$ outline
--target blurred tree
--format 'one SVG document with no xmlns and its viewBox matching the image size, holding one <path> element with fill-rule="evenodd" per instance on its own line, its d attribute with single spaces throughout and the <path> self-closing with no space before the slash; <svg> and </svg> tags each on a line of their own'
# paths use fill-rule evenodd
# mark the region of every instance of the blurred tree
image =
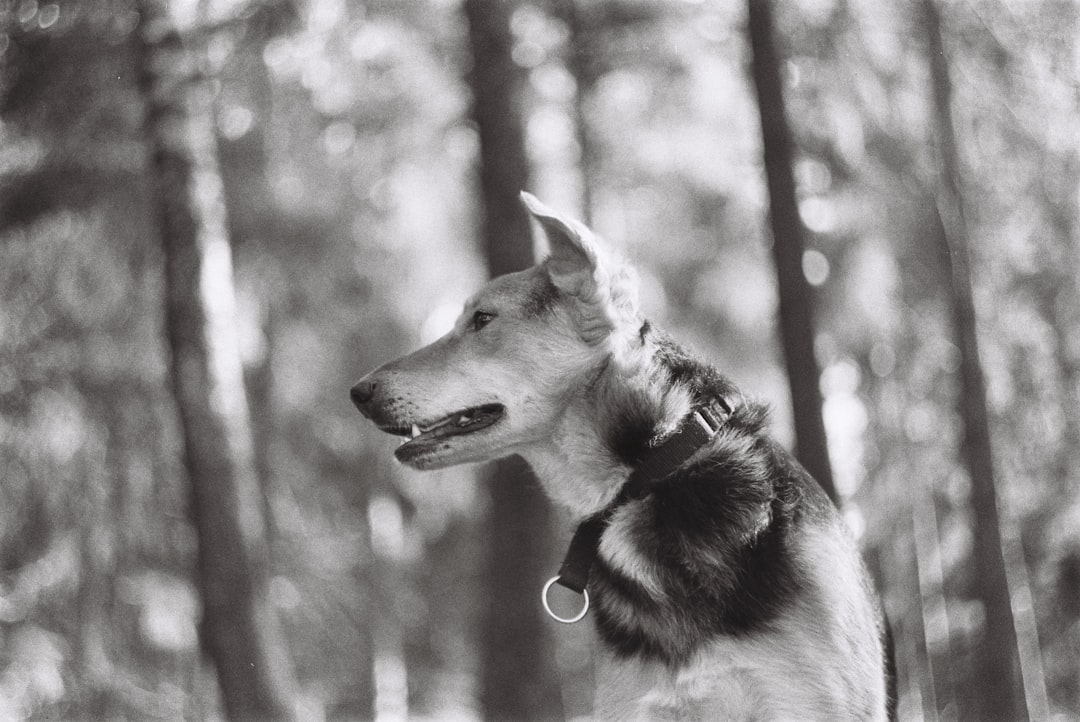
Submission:
<svg viewBox="0 0 1080 722">
<path fill-rule="evenodd" d="M 982 360 L 990 408 L 999 514 L 1026 701 L 1031 719 L 1049 718 L 1052 712 L 1080 709 L 1080 681 L 1075 660 L 1080 628 L 1067 614 L 1069 596 L 1053 582 L 1066 556 L 1077 547 L 1080 432 L 1077 397 L 1080 348 L 1075 339 L 1078 325 L 1076 232 L 1080 149 L 1073 140 L 1080 134 L 1080 95 L 1076 91 L 1077 27 L 1080 5 L 1050 0 L 1018 6 L 998 2 L 969 13 L 951 4 L 938 4 L 953 88 L 952 106 L 963 184 L 963 206 L 975 271 Z"/>
<path fill-rule="evenodd" d="M 663 22 L 675 13 L 667 4 L 656 1 L 627 3 L 620 0 L 605 0 L 601 2 L 582 2 L 578 0 L 550 0 L 553 14 L 565 26 L 566 36 L 562 61 L 573 82 L 569 113 L 573 125 L 578 169 L 581 176 L 581 219 L 588 224 L 593 223 L 596 202 L 594 197 L 601 178 L 601 167 L 604 160 L 600 139 L 594 129 L 590 115 L 591 98 L 600 80 L 611 73 L 642 61 L 635 53 L 619 52 L 619 46 L 626 43 L 626 38 L 636 32 L 651 39 L 663 35 Z M 674 48 L 657 47 L 647 61 L 653 69 L 666 69 L 668 73 L 677 74 L 685 70 Z"/>
<path fill-rule="evenodd" d="M 940 167 L 936 192 L 942 254 L 950 279 L 949 300 L 953 317 L 953 332 L 959 352 L 959 413 L 964 427 L 960 453 L 971 482 L 973 558 L 977 572 L 973 579 L 974 593 L 985 611 L 985 620 L 975 656 L 978 667 L 974 680 L 980 689 L 971 696 L 978 708 L 966 710 L 971 719 L 1027 719 L 1028 712 L 1020 677 L 1018 648 L 1002 542 L 985 387 L 979 353 L 967 231 L 960 189 L 958 157 L 952 115 L 952 88 L 943 41 L 940 15 L 935 0 L 922 0 L 921 7 L 930 71 L 934 128 Z"/>
<path fill-rule="evenodd" d="M 186 46 L 165 1 L 147 0 L 139 3 L 140 18 L 137 31 L 146 113 L 147 142 L 151 149 L 155 208 L 166 259 L 166 329 L 172 357 L 171 370 L 184 439 L 186 465 L 191 485 L 191 512 L 198 537 L 198 573 L 203 604 L 202 643 L 214 662 L 228 716 L 234 719 L 292 719 L 295 683 L 268 594 L 266 526 L 260 488 L 254 465 L 251 430 L 235 327 L 235 302 L 223 191 L 217 162 L 211 91 L 198 56 Z"/>
<path fill-rule="evenodd" d="M 800 218 L 793 173 L 794 152 L 785 109 L 772 17 L 771 0 L 748 0 L 748 29 L 753 58 L 751 66 L 761 120 L 762 146 L 771 210 L 770 217 L 779 296 L 780 331 L 791 392 L 797 457 L 834 501 L 838 501 L 832 474 L 822 413 L 821 376 L 815 350 L 814 300 L 803 269 L 804 250 L 802 222 Z"/>
<path fill-rule="evenodd" d="M 262 271 L 261 286 L 265 291 L 252 299 L 259 333 L 266 341 L 244 356 L 244 383 L 250 407 L 255 468 L 267 502 L 274 493 L 275 476 L 273 472 L 271 452 L 279 420 L 272 406 L 273 379 L 270 353 L 281 317 L 279 275 L 265 237 L 282 226 L 269 200 L 273 196 L 268 181 L 265 131 L 273 90 L 262 53 L 268 42 L 294 24 L 297 10 L 294 0 L 275 0 L 254 6 L 241 23 L 228 23 L 215 31 L 206 30 L 206 42 L 235 48 L 226 67 L 239 66 L 242 78 L 235 82 L 243 84 L 242 98 L 248 103 L 231 107 L 233 125 L 244 122 L 235 118 L 236 108 L 241 107 L 251 114 L 248 130 L 237 138 L 218 137 L 217 144 L 230 242 L 237 270 L 242 265 L 238 258 L 246 240 L 255 267 Z M 266 502 L 265 508 L 270 538 L 276 533 L 271 504 Z M 226 96 L 225 85 L 229 80 L 223 67 L 216 75 L 222 87 L 216 97 Z M 234 135 L 237 131 L 226 121 L 217 123 Z M 215 116 L 229 118 L 215 103 Z"/>
<path fill-rule="evenodd" d="M 596 31 L 587 15 L 576 0 L 555 0 L 555 11 L 568 30 L 566 57 L 565 61 L 567 68 L 574 80 L 574 91 L 572 101 L 572 115 L 578 148 L 578 163 L 582 177 L 581 188 L 581 219 L 587 224 L 592 223 L 594 210 L 593 187 L 596 182 L 598 156 L 587 111 L 588 98 L 599 77 L 600 70 L 597 56 L 599 43 L 594 42 Z"/>
<path fill-rule="evenodd" d="M 476 717 L 490 599 L 478 502 L 468 469 L 413 476 L 390 463 L 389 440 L 365 431 L 342 392 L 360 371 L 419 344 L 461 305 L 462 279 L 480 275 L 472 184 L 478 139 L 459 68 L 470 63 L 460 4 L 434 0 L 258 0 L 235 2 L 193 0 L 168 7 L 199 19 L 198 56 L 213 76 L 219 151 L 234 258 L 238 322 L 260 473 L 273 519 L 270 590 L 303 691 L 333 718 L 367 719 L 375 712 L 433 718 Z M 0 1 L 0 591 L 0 718 L 204 719 L 221 715 L 216 684 L 198 652 L 195 533 L 163 333 L 161 244 L 152 218 L 135 51 L 136 0 Z M 955 720 L 981 708 L 984 623 L 972 522 L 975 503 L 962 449 L 960 352 L 950 307 L 945 208 L 938 214 L 930 78 L 921 5 L 863 0 L 773 2 L 804 242 L 825 272 L 811 279 L 825 417 L 838 492 L 881 580 L 901 652 L 902 718 Z M 1076 280 L 1080 117 L 1076 0 L 940 4 L 963 207 L 1000 524 L 1026 702 L 1032 719 L 1073 719 L 1080 708 L 1080 443 L 1080 288 Z M 638 264 L 648 312 L 775 406 L 778 434 L 787 443 L 790 392 L 771 329 L 777 303 L 762 207 L 761 128 L 746 70 L 745 3 L 667 2 L 660 0 L 535 0 L 511 4 L 512 55 L 531 85 L 522 100 L 533 187 L 571 207 L 585 176 L 587 216 Z M 566 716 L 588 715 L 589 659 L 582 630 L 552 626 Z M 514 641 L 500 656 L 508 681 L 526 642 Z M 517 604 L 535 607 L 531 579 Z M 523 182 L 509 179 L 507 211 Z"/>
<path fill-rule="evenodd" d="M 159 262 L 148 234 L 139 96 L 129 79 L 134 77 L 131 36 L 134 20 L 131 3 L 61 0 L 52 3 L 0 6 L 0 146 L 9 159 L 0 170 L 0 441 L 0 719 L 48 717 L 68 719 L 202 717 L 218 707 L 214 690 L 204 684 L 195 645 L 195 595 L 187 579 L 193 559 L 173 427 L 161 356 Z"/>
<path fill-rule="evenodd" d="M 372 600 L 379 585 L 368 534 L 360 532 L 371 486 L 355 472 L 371 464 L 355 460 L 367 451 L 341 431 L 352 409 L 334 403 L 357 371 L 351 362 L 372 327 L 364 316 L 365 297 L 352 260 L 358 248 L 345 240 L 350 206 L 344 203 L 328 210 L 309 202 L 283 208 L 280 189 L 300 168 L 318 175 L 322 185 L 312 183 L 306 188 L 313 197 L 349 185 L 325 165 L 326 153 L 319 153 L 322 117 L 313 106 L 312 92 L 272 73 L 286 48 L 307 38 L 300 0 L 254 3 L 211 27 L 205 40 L 208 47 L 230 50 L 218 53 L 212 72 L 220 85 L 215 101 L 219 164 L 224 186 L 238 306 L 246 392 L 250 403 L 256 470 L 263 488 L 270 549 L 271 588 L 297 679 L 320 681 L 317 694 L 306 694 L 301 701 L 324 707 L 327 717 L 370 718 L 374 702 Z M 300 345 L 308 358 L 322 359 L 320 366 L 307 369 L 312 388 L 293 394 L 291 351 Z M 335 31 L 346 37 L 353 27 L 347 16 L 336 23 Z M 326 553 L 348 537 L 348 553 Z M 341 51 L 337 43 L 326 43 L 321 52 Z M 331 54 L 336 67 L 347 61 Z"/>
<path fill-rule="evenodd" d="M 489 604 L 482 620 L 482 705 L 488 719 L 554 719 L 562 717 L 561 697 L 550 636 L 536 594 L 550 556 L 551 513 L 531 471 L 519 457 L 494 463 L 487 474 L 490 498 L 487 582 Z M 530 186 L 521 112 L 522 73 L 513 61 L 510 17 L 516 3 L 503 0 L 467 0 L 464 5 L 473 61 L 469 79 L 473 94 L 473 113 L 480 135 L 480 186 L 483 205 L 482 239 L 489 273 L 494 276 L 526 268 L 534 263 L 530 224 L 517 194 Z"/>
</svg>

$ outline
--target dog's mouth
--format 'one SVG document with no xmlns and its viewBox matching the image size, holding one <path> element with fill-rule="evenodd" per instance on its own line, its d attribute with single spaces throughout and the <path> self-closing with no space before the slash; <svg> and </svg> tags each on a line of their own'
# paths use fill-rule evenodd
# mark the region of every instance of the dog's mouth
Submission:
<svg viewBox="0 0 1080 722">
<path fill-rule="evenodd" d="M 492 426 L 505 416 L 505 408 L 502 404 L 490 403 L 457 411 L 429 424 L 423 425 L 416 423 L 406 426 L 387 426 L 380 429 L 385 432 L 404 437 L 404 441 L 395 451 L 395 455 L 401 462 L 406 462 L 433 444 L 446 439 L 475 433 Z"/>
</svg>

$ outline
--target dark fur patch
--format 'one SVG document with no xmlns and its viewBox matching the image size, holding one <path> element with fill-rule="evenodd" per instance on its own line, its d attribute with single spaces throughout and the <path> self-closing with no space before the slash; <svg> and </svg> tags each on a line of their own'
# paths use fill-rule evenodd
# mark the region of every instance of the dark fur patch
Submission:
<svg viewBox="0 0 1080 722">
<path fill-rule="evenodd" d="M 639 338 L 641 343 L 644 344 L 649 333 L 651 329 L 651 323 L 647 320 L 645 320 L 640 328 L 639 333 Z"/>
<path fill-rule="evenodd" d="M 765 426 L 768 411 L 763 406 L 745 403 L 741 394 L 734 385 L 708 364 L 694 358 L 663 333 L 655 330 L 646 320 L 639 331 L 643 343 L 652 346 L 644 350 L 652 353 L 666 376 L 660 383 L 666 387 L 680 385 L 692 394 L 695 404 L 704 405 L 714 399 L 720 399 L 735 412 L 728 423 L 738 425 L 753 434 Z M 639 463 L 657 443 L 660 427 L 672 420 L 656 418 L 656 399 L 644 398 L 635 393 L 622 393 L 615 387 L 599 405 L 609 411 L 611 424 L 601 421 L 605 426 L 605 443 L 615 456 L 625 463 L 632 465 Z"/>
<path fill-rule="evenodd" d="M 704 402 L 711 398 L 720 398 L 730 401 L 729 406 L 733 409 L 743 397 L 733 384 L 710 365 L 692 356 L 663 332 L 653 330 L 656 357 L 661 360 L 670 373 L 672 382 L 680 384 L 691 390 L 697 401 Z"/>
<path fill-rule="evenodd" d="M 547 272 L 539 274 L 540 281 L 531 290 L 522 307 L 523 316 L 528 319 L 537 319 L 545 317 L 552 312 L 558 300 L 559 292 Z"/>
<path fill-rule="evenodd" d="M 620 515 L 621 533 L 635 541 L 635 554 L 643 556 L 659 595 L 599 559 L 594 567 L 594 601 L 598 629 L 603 639 L 620 655 L 641 655 L 673 665 L 684 663 L 705 643 L 721 635 L 740 635 L 765 629 L 806 592 L 808 583 L 795 563 L 794 540 L 803 524 L 836 523 L 831 505 L 821 489 L 789 455 L 763 433 L 768 413 L 762 405 L 745 401 L 733 385 L 712 368 L 688 355 L 666 337 L 651 338 L 672 382 L 685 386 L 701 401 L 714 397 L 726 398 L 733 411 L 705 455 L 653 485 L 644 495 L 628 503 L 628 513 Z M 612 440 L 614 450 L 625 457 L 640 454 L 660 420 L 648 417 L 644 406 L 618 418 L 623 432 Z"/>
<path fill-rule="evenodd" d="M 647 496 L 633 503 L 640 506 L 629 535 L 636 539 L 636 552 L 648 559 L 664 595 L 659 597 L 600 561 L 595 569 L 595 603 L 599 633 L 619 654 L 639 654 L 674 665 L 686 662 L 701 645 L 720 635 L 737 635 L 763 630 L 806 590 L 806 584 L 794 562 L 792 543 L 799 526 L 817 520 L 829 503 L 807 474 L 789 463 L 783 450 L 764 437 L 752 437 L 740 428 L 719 434 L 711 454 L 658 484 Z"/>
<path fill-rule="evenodd" d="M 898 673 L 895 655 L 895 643 L 892 631 L 886 619 L 882 626 L 884 665 L 886 676 L 886 704 L 887 718 L 892 722 L 897 719 L 899 698 L 898 683 Z"/>
<path fill-rule="evenodd" d="M 635 394 L 621 394 L 617 392 L 599 403 L 600 408 L 604 408 L 609 415 L 608 424 L 602 421 L 606 446 L 622 461 L 630 465 L 635 465 L 644 459 L 651 450 L 658 434 L 658 426 L 666 420 L 657 418 L 650 399 L 642 398 Z"/>
</svg>

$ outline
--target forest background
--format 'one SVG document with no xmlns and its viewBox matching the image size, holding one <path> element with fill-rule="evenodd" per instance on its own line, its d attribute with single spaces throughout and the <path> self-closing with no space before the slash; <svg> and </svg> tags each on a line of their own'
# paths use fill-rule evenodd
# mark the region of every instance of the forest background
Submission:
<svg viewBox="0 0 1080 722">
<path fill-rule="evenodd" d="M 1080 12 L 1072 0 L 795 0 L 735 2 L 635 0 L 0 0 L 0 719 L 574 719 L 591 715 L 591 637 L 583 625 L 564 627 L 541 619 L 538 588 L 556 567 L 570 528 L 513 462 L 419 475 L 392 462 L 394 440 L 374 432 L 349 403 L 348 388 L 366 370 L 439 335 L 487 274 L 532 262 L 527 223 L 513 199 L 522 187 L 590 223 L 641 270 L 646 313 L 773 408 L 772 431 L 827 477 L 879 583 L 897 640 L 900 719 L 1080 719 Z M 793 290 L 814 315 L 801 355 L 783 323 Z M 799 422 L 816 417 L 828 435 L 827 454 L 816 458 Z M 782 214 L 785 165 L 793 213 Z M 806 404 L 794 380 L 811 379 Z"/>
</svg>

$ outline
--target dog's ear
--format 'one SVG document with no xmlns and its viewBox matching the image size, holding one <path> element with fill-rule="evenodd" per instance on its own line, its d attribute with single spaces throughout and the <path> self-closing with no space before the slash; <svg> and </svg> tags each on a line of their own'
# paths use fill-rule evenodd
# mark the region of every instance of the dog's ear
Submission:
<svg viewBox="0 0 1080 722">
<path fill-rule="evenodd" d="M 521 199 L 527 209 L 543 230 L 550 244 L 550 255 L 545 263 L 545 267 L 554 285 L 562 292 L 578 301 L 580 306 L 579 329 L 583 339 L 590 343 L 596 343 L 611 336 L 614 331 L 629 330 L 636 334 L 638 326 L 637 280 L 632 270 L 625 264 L 610 258 L 595 236 L 587 227 L 554 211 L 527 192 L 521 192 Z"/>
<path fill-rule="evenodd" d="M 531 215 L 541 226 L 550 244 L 550 255 L 545 266 L 559 290 L 574 296 L 589 295 L 594 289 L 599 264 L 597 250 L 592 233 L 581 224 L 562 216 L 538 200 L 535 196 L 523 191 L 520 198 Z"/>
</svg>

